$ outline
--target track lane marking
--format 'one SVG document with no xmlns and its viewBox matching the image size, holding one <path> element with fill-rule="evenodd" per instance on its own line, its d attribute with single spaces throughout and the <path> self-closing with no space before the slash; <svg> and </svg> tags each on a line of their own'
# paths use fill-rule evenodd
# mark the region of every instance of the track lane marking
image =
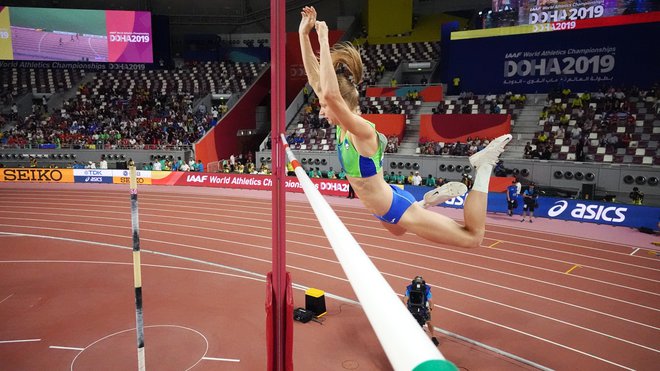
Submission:
<svg viewBox="0 0 660 371">
<path fill-rule="evenodd" d="M 579 253 L 565 251 L 561 251 L 558 253 L 581 257 L 582 258 L 594 259 L 598 261 L 603 261 L 603 262 L 619 264 L 625 266 L 634 267 L 635 269 L 656 270 L 650 267 L 629 263 L 621 262 L 621 261 L 586 255 Z M 505 251 L 521 256 L 530 257 L 557 262 L 566 263 L 566 261 L 562 260 L 543 257 L 537 255 L 520 252 L 509 249 Z M 641 277 L 621 272 L 608 270 L 594 266 L 590 268 L 620 275 L 626 275 L 635 278 L 647 280 L 649 279 L 645 277 Z M 374 227 L 364 226 L 355 224 L 345 223 L 348 226 L 357 226 L 370 229 L 377 229 Z M 549 251 L 558 252 L 555 250 L 539 246 L 535 246 L 532 248 Z M 155 212 L 162 211 L 170 211 L 168 210 L 148 207 L 147 209 Z M 492 259 L 498 261 L 504 261 L 508 263 L 512 261 L 499 259 L 492 257 L 488 257 L 488 259 Z M 185 213 L 198 215 L 200 212 L 194 212 L 180 211 L 180 213 Z M 514 245 L 523 245 L 523 244 L 512 241 L 504 241 Z M 594 249 L 584 246 L 571 244 L 569 245 L 581 248 L 585 248 Z M 302 219 L 309 220 L 301 217 L 291 217 L 291 219 Z M 43 203 L 37 203 L 43 206 L 38 207 L 40 210 L 44 210 Z M 236 217 L 236 219 L 246 219 L 255 220 L 252 218 L 246 218 Z M 421 244 L 410 241 L 410 244 L 419 245 L 421 246 Z M 461 251 L 460 254 L 470 254 L 472 253 Z M 392 240 L 385 237 L 378 237 L 383 239 Z M 431 247 L 435 249 L 441 249 L 443 248 Z M 35 214 L 42 215 L 43 212 Z M 121 207 L 115 206 L 116 209 Z M 120 212 L 112 212 L 116 214 Z M 381 230 L 379 226 L 377 230 Z M 597 249 L 595 251 L 603 251 Z M 651 258 L 643 258 L 647 260 Z M 429 246 L 423 245 L 427 248 Z M 639 255 L 635 256 L 639 258 Z M 518 262 L 513 264 L 519 264 Z M 177 216 L 170 216 L 173 217 Z"/>
<path fill-rule="evenodd" d="M 565 345 L 557 344 L 558 345 L 569 350 L 573 350 L 579 353 L 584 354 L 591 357 L 602 360 L 607 363 L 616 364 L 608 360 L 604 360 L 598 357 L 569 347 Z M 543 338 L 523 332 L 523 331 L 510 328 L 501 324 L 493 323 L 498 326 L 507 328 L 520 333 L 548 342 L 555 343 Z M 464 315 L 471 316 L 471 315 L 446 308 L 442 307 L 442 308 Z M 97 244 L 101 244 L 103 243 L 99 243 L 88 241 L 78 240 L 81 242 L 85 242 Z M 490 321 L 485 320 L 481 318 L 476 317 L 477 319 L 491 323 Z M 67 240 L 66 238 L 53 238 L 56 239 L 62 239 Z M 33 237 L 45 237 L 41 236 L 36 235 Z M 123 248 L 130 249 L 127 247 L 119 246 Z M 51 238 L 53 237 L 47 236 L 44 238 Z M 626 368 L 625 366 L 617 365 L 621 367 Z M 102 244 L 104 245 L 108 245 L 110 244 Z M 48 229 L 53 229 L 52 227 Z M 169 243 L 168 241 L 164 243 Z"/>
<path fill-rule="evenodd" d="M 436 305 L 437 307 L 465 316 L 502 328 L 545 342 L 561 347 L 567 350 L 576 352 L 601 361 L 619 366 L 625 369 L 633 370 L 624 366 L 588 353 L 576 349 L 566 345 L 560 344 L 545 338 L 520 330 L 466 313 L 442 306 Z M 489 349 L 505 356 L 516 359 L 524 363 L 535 364 L 534 362 L 525 359 L 511 354 L 493 347 L 489 347 Z M 118 262 L 104 262 L 100 261 L 96 262 L 84 261 L 61 261 L 66 263 L 96 263 L 107 264 L 130 265 L 130 263 Z M 103 245 L 114 246 L 111 244 L 101 243 L 92 241 L 78 240 L 78 242 Z M 354 301 L 333 294 L 332 297 L 341 300 L 348 301 L 357 305 L 360 305 Z M 175 267 L 152 265 L 156 267 L 162 267 L 198 271 L 200 270 Z M 301 290 L 306 290 L 305 286 L 297 287 L 301 285 L 294 284 L 293 286 Z M 131 249 L 128 247 L 119 246 L 115 245 L 114 247 L 118 247 L 124 249 Z M 60 261 L 39 261 L 45 263 L 60 262 Z M 222 274 L 224 273 L 208 271 L 208 273 Z M 214 263 L 207 262 L 207 264 L 214 265 L 218 265 Z M 35 262 L 33 261 L 23 261 L 26 263 Z M 65 238 L 56 238 L 53 239 L 59 239 L 68 240 Z M 408 280 L 404 276 L 399 278 Z M 187 260 L 189 258 L 181 257 Z M 257 273 L 253 274 L 263 276 Z"/>
<path fill-rule="evenodd" d="M 1 304 L 10 298 L 15 294 L 13 293 L 11 294 L 1 301 L 0 300 L 0 304 Z"/>
<path fill-rule="evenodd" d="M 202 357 L 202 360 L 220 361 L 231 362 L 240 362 L 240 359 L 221 358 L 209 357 Z"/>
<path fill-rule="evenodd" d="M 535 335 L 507 326 L 478 317 L 448 308 L 440 306 L 442 308 L 449 311 L 472 318 L 472 319 L 487 323 L 497 327 L 503 328 L 510 331 L 526 336 L 528 336 L 537 340 L 548 343 L 561 348 L 592 358 L 630 371 L 634 371 L 634 369 L 597 356 L 574 348 L 539 336 Z"/>
<path fill-rule="evenodd" d="M 541 315 L 527 310 L 491 300 L 445 288 L 446 290 L 454 292 L 470 297 L 497 304 L 526 313 L 532 314 L 562 323 L 580 328 L 610 337 L 617 340 L 619 338 L 593 330 L 558 319 L 552 317 Z M 60 240 L 83 243 L 113 247 L 130 250 L 130 247 L 100 242 L 59 237 L 35 235 L 31 235 L 31 237 Z M 244 274 L 248 272 L 236 268 L 186 257 L 165 253 L 161 253 L 149 250 L 144 250 L 146 252 L 199 263 L 243 272 Z M 70 263 L 74 262 L 87 263 L 104 263 L 104 262 L 80 261 L 57 261 L 35 260 L 18 260 L 16 261 L 0 261 L 0 263 L 20 262 L 21 263 L 42 263 L 55 262 Z M 327 277 L 343 281 L 348 281 L 339 277 L 295 266 L 289 266 L 292 268 L 301 270 L 306 272 L 318 274 Z M 412 266 L 414 265 L 388 259 L 380 258 L 376 259 L 396 263 L 402 265 Z M 407 278 L 396 275 L 391 273 L 383 272 L 384 275 L 401 279 L 407 281 Z M 609 315 L 597 311 L 574 305 L 571 306 L 605 315 Z M 231 254 L 241 257 L 256 259 L 261 261 L 263 259 L 257 259 L 250 256 L 237 254 Z M 652 326 L 639 323 L 634 323 L 658 330 L 660 329 Z M 110 264 L 131 264 L 129 263 L 105 262 Z M 611 315 L 608 316 L 622 320 L 626 319 Z M 522 293 L 522 291 L 509 288 L 512 291 Z M 174 244 L 170 242 L 155 241 L 160 243 Z M 551 299 L 538 295 L 532 295 L 540 298 Z M 334 263 L 338 262 L 325 259 L 321 259 Z M 493 285 L 497 287 L 506 288 L 499 285 Z M 160 265 L 149 265 L 146 265 L 157 267 Z M 559 301 L 554 300 L 559 303 L 567 304 Z M 264 275 L 258 275 L 261 279 Z M 439 271 L 431 269 L 429 270 L 438 272 Z M 622 339 L 625 343 L 629 341 Z M 182 269 L 190 269 L 188 268 L 179 268 Z M 477 280 L 472 281 L 482 282 Z M 457 275 L 452 276 L 461 277 Z M 467 277 L 462 277 L 468 279 Z"/>
<path fill-rule="evenodd" d="M 580 265 L 576 264 L 574 265 L 568 270 L 563 274 L 569 274 L 574 270 L 577 268 L 581 267 Z"/>
<path fill-rule="evenodd" d="M 47 33 L 46 31 L 39 41 L 38 46 L 38 53 L 41 53 L 41 46 L 43 39 L 48 35 L 48 31 Z"/>
<path fill-rule="evenodd" d="M 411 256 L 421 256 L 435 260 L 444 261 L 469 267 L 495 272 L 501 274 L 512 276 L 545 284 L 552 286 L 558 286 L 565 289 L 624 303 L 656 311 L 660 311 L 659 309 L 654 308 L 624 300 L 595 293 L 575 288 L 555 284 L 555 283 L 532 278 L 468 263 L 458 262 L 448 259 L 444 259 L 417 253 L 402 251 L 398 249 L 393 249 L 371 244 L 362 243 L 362 245 L 376 248 L 388 251 L 403 252 Z M 8 226 L 18 228 L 30 228 L 44 230 L 64 231 L 78 233 L 112 237 L 126 239 L 131 236 L 119 236 L 112 234 L 79 230 L 34 226 L 4 224 L 0 224 L 0 226 Z M 142 240 L 172 245 L 236 256 L 246 256 L 242 255 L 184 244 L 152 239 L 144 239 Z M 658 296 L 660 293 L 651 292 L 643 290 L 602 281 L 586 277 L 579 277 L 582 279 L 649 294 Z M 241 245 L 269 250 L 269 248 L 237 241 L 232 241 L 208 237 L 199 237 L 204 239 L 221 242 L 228 242 Z M 553 273 L 557 273 L 556 271 L 527 264 L 517 263 L 515 264 Z M 286 240 L 292 242 L 305 245 L 310 245 L 303 242 Z M 494 260 L 510 263 L 512 262 L 502 259 L 492 259 Z M 250 257 L 252 259 L 266 262 L 267 260 Z M 173 233 L 166 231 L 158 230 L 157 233 Z M 90 224 L 92 223 L 68 222 L 75 224 Z M 107 228 L 108 224 L 102 224 L 103 228 Z M 352 234 L 359 235 L 357 232 Z M 305 256 L 303 253 L 298 255 Z M 372 258 L 378 258 L 373 255 Z M 40 219 L 37 221 L 45 221 Z"/>
<path fill-rule="evenodd" d="M 576 253 L 562 252 L 563 253 L 597 260 L 612 263 L 633 267 L 637 269 L 643 269 L 655 271 L 657 270 L 649 267 L 602 258 L 596 258 Z M 660 283 L 660 281 L 655 281 L 648 278 L 618 271 L 614 271 L 594 266 L 590 266 L 590 268 L 600 271 L 634 278 L 642 280 L 648 280 Z M 531 257 L 561 263 L 568 263 L 568 261 L 538 256 L 539 255 L 530 254 L 514 251 L 507 249 L 506 251 L 520 256 Z M 544 269 L 538 266 L 526 265 L 521 263 L 513 262 L 510 260 L 493 257 L 485 257 L 491 260 L 505 262 L 509 264 L 516 264 L 535 268 L 536 269 Z M 426 248 L 430 248 L 442 250 L 446 250 L 448 249 L 433 246 L 423 245 Z M 297 226 L 303 226 L 308 229 L 310 227 L 306 225 L 301 225 L 293 223 L 289 223 L 290 225 Z M 353 232 L 354 235 L 370 236 L 364 233 Z M 457 253 L 463 254 L 474 255 L 474 253 L 462 251 Z M 511 241 L 505 241 L 505 242 L 516 245 L 524 245 Z M 196 226 L 191 226 L 191 228 L 209 229 L 208 228 Z M 550 250 L 552 249 L 544 248 L 539 246 L 534 248 L 545 250 Z M 411 241 L 410 244 L 418 245 L 422 246 L 422 244 Z M 239 233 L 234 230 L 228 230 L 227 233 Z M 270 238 L 270 236 L 264 236 L 254 235 L 265 238 Z M 157 224 L 160 222 L 149 222 L 145 221 L 145 223 L 153 223 Z M 371 236 L 390 240 L 392 240 L 378 236 Z M 15 211 L 13 213 L 23 213 L 19 211 Z M 42 215 L 42 213 L 30 213 L 35 214 Z M 44 219 L 34 219 L 37 220 L 44 221 Z M 17 219 L 22 220 L 19 218 L 9 218 L 12 219 Z M 164 225 L 168 223 L 160 223 Z M 78 217 L 77 215 L 71 217 Z M 62 222 L 67 223 L 67 221 L 63 221 Z M 217 228 L 212 230 L 217 230 Z"/>
<path fill-rule="evenodd" d="M 553 238 L 559 236 L 582 241 L 603 243 L 618 247 L 623 246 L 634 248 L 634 246 L 623 243 L 615 243 L 598 239 L 581 237 L 557 232 L 550 232 L 538 230 L 529 230 L 525 233 L 532 233 L 538 235 L 551 235 Z M 208 205 L 208 201 L 203 200 L 199 197 L 195 197 L 193 193 L 181 194 L 163 191 L 155 189 L 151 189 L 148 193 L 144 193 L 145 196 L 151 196 L 156 199 L 160 200 L 161 195 L 175 195 L 180 198 L 191 199 L 185 204 L 195 204 Z M 364 222 L 364 216 L 369 215 L 362 212 L 353 210 L 357 208 L 346 205 L 332 205 L 342 209 L 342 213 L 359 215 L 354 219 Z M 33 193 L 48 199 L 52 191 L 41 190 L 33 188 L 31 189 L 21 189 L 21 194 L 28 193 Z M 58 189 L 57 192 L 71 195 L 86 194 L 98 195 L 98 191 L 76 190 L 70 190 Z M 262 204 L 269 199 L 264 199 L 256 198 L 257 201 L 247 200 L 238 196 L 230 197 L 233 200 L 239 200 L 246 203 L 255 204 Z M 489 227 L 520 231 L 514 227 L 498 224 L 491 224 Z M 607 252 L 607 250 L 602 250 L 592 247 L 566 243 L 562 243 L 580 247 L 594 249 L 603 252 Z M 213 195 L 200 195 L 203 199 L 206 196 L 209 200 L 218 201 Z M 109 191 L 119 201 L 120 191 Z M 511 235 L 507 232 L 493 231 L 491 228 L 486 231 L 489 232 Z M 374 220 L 372 224 L 380 229 L 378 221 Z M 299 201 L 292 201 L 293 204 L 305 204 L 305 202 Z M 525 236 L 521 236 L 536 239 L 546 240 L 547 239 Z M 10 190 L 17 190 L 13 188 L 4 188 Z M 105 197 L 102 201 L 109 201 Z M 311 210 L 308 205 L 305 209 Z M 459 218 L 451 218 L 454 219 L 463 221 Z M 75 197 L 74 201 L 79 199 Z M 258 206 L 253 207 L 258 208 Z"/>
<path fill-rule="evenodd" d="M 569 246 L 573 246 L 578 248 L 594 250 L 600 252 L 606 252 L 611 253 L 611 251 L 601 249 L 567 242 L 561 242 L 562 245 Z M 563 236 L 574 239 L 593 242 L 609 243 L 606 241 L 602 241 L 566 235 Z M 208 202 L 199 201 L 199 198 L 195 198 L 195 201 L 191 201 L 186 204 L 199 203 L 203 205 L 208 205 Z M 366 226 L 360 223 L 361 227 L 381 230 L 380 225 L 374 224 L 375 227 Z M 342 219 L 358 220 L 363 223 L 364 221 L 362 217 L 353 218 L 344 216 Z M 510 235 L 507 233 L 498 231 L 489 228 L 488 232 L 499 234 L 503 234 Z M 546 239 L 526 235 L 525 238 L 529 238 L 535 240 L 541 240 L 545 241 Z M 633 248 L 633 246 L 626 245 L 621 243 L 613 244 L 610 241 L 610 244 L 620 247 L 625 246 Z M 490 227 L 506 229 L 510 229 L 510 227 L 499 225 L 495 225 Z M 527 231 L 538 235 L 542 235 L 546 232 L 540 231 Z M 581 254 L 565 251 L 560 252 L 575 255 L 579 255 Z M 218 209 L 212 208 L 198 208 L 195 209 L 206 209 L 215 211 Z M 263 209 L 263 207 L 255 206 L 246 206 L 252 208 Z M 247 203 L 259 205 L 259 201 L 253 202 L 250 201 Z M 360 213 L 345 211 L 345 213 L 355 213 L 361 215 L 363 214 Z M 198 212 L 189 212 L 183 211 L 181 212 L 198 214 Z M 303 211 L 293 211 L 296 212 L 305 212 L 311 214 L 311 212 Z M 112 202 L 105 199 L 102 201 Z M 39 202 L 40 206 L 45 203 Z M 151 195 L 157 197 L 156 193 Z M 346 225 L 356 225 L 352 224 L 346 223 Z M 597 259 L 607 260 L 608 259 L 598 258 Z M 12 199 L 11 201 L 20 202 Z M 91 193 L 89 192 L 80 192 L 83 193 Z M 117 206 L 108 206 L 111 207 L 119 207 Z M 57 202 L 53 204 L 59 205 Z M 291 217 L 295 219 L 299 217 Z M 515 244 L 521 245 L 519 242 Z M 621 253 L 613 253 L 617 255 Z M 190 207 L 194 207 L 191 204 Z M 309 208 L 305 208 L 306 211 Z M 267 214 L 259 213 L 265 215 Z"/>
<path fill-rule="evenodd" d="M 0 344 L 16 343 L 33 342 L 39 342 L 42 340 L 40 339 L 20 339 L 16 340 L 0 340 Z"/>
<path fill-rule="evenodd" d="M 84 348 L 74 347 L 56 346 L 50 346 L 48 347 L 52 349 L 69 350 L 82 351 L 86 349 Z"/>
</svg>

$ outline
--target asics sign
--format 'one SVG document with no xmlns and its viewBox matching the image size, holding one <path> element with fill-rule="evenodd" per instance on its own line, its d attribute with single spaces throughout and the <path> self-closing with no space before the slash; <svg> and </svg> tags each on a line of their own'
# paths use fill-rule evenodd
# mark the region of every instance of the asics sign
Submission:
<svg viewBox="0 0 660 371">
<path fill-rule="evenodd" d="M 462 207 L 464 205 L 467 195 L 462 195 L 464 196 L 458 196 L 449 200 L 445 201 L 442 205 L 445 206 Z"/>
<path fill-rule="evenodd" d="M 622 207 L 609 205 L 576 203 L 570 210 L 570 217 L 580 220 L 586 220 L 603 221 L 615 223 L 620 223 L 625 222 L 627 207 Z M 568 201 L 560 200 L 555 202 L 553 206 L 548 209 L 548 216 L 552 218 L 558 217 L 567 210 L 569 205 Z"/>
</svg>

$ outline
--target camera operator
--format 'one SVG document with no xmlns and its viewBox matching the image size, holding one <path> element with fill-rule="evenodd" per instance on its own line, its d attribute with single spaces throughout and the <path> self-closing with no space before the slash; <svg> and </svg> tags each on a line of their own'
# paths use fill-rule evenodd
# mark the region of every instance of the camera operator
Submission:
<svg viewBox="0 0 660 371">
<path fill-rule="evenodd" d="M 638 187 L 634 187 L 632 191 L 629 195 L 630 199 L 631 199 L 633 204 L 638 205 L 642 205 L 643 203 L 644 195 L 641 191 L 640 192 Z"/>
<path fill-rule="evenodd" d="M 434 329 L 431 320 L 431 312 L 433 309 L 431 289 L 425 282 L 422 276 L 417 276 L 412 281 L 412 283 L 406 287 L 405 300 L 406 306 L 413 316 L 422 327 L 426 324 L 433 343 L 437 346 L 440 343 L 434 335 Z"/>
<path fill-rule="evenodd" d="M 525 212 L 529 218 L 529 222 L 532 223 L 534 216 L 534 211 L 538 206 L 538 198 L 539 194 L 535 187 L 535 183 L 531 182 L 529 185 L 528 189 L 523 192 L 523 210 L 522 214 L 523 218 L 522 218 L 521 222 L 525 222 Z"/>
</svg>

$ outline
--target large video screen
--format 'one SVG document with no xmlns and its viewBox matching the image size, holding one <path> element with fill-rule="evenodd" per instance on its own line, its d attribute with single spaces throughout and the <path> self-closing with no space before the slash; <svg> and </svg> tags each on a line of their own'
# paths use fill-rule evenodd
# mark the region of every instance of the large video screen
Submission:
<svg viewBox="0 0 660 371">
<path fill-rule="evenodd" d="M 112 62 L 139 63 L 153 63 L 151 20 L 151 12 L 132 11 L 63 9 L 12 7 L 0 6 L 0 60 L 59 61 Z"/>
<path fill-rule="evenodd" d="M 492 0 L 492 13 L 489 13 L 486 28 L 530 24 L 536 24 L 566 21 L 574 21 L 586 19 L 616 16 L 648 12 L 657 10 L 659 1 L 649 0 Z"/>
</svg>

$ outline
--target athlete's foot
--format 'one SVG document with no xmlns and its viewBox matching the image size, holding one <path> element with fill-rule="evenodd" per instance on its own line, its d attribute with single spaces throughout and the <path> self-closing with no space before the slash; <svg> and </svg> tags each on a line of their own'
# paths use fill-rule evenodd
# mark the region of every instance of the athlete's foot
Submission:
<svg viewBox="0 0 660 371">
<path fill-rule="evenodd" d="M 482 150 L 476 153 L 469 157 L 470 164 L 474 167 L 477 168 L 482 165 L 487 164 L 495 166 L 498 161 L 500 154 L 504 151 L 504 147 L 511 141 L 512 137 L 510 134 L 506 134 L 494 139 Z"/>
<path fill-rule="evenodd" d="M 530 218 L 529 223 L 533 223 L 533 222 Z"/>
<path fill-rule="evenodd" d="M 522 222 L 526 221 L 525 220 L 524 217 L 521 221 Z"/>
<path fill-rule="evenodd" d="M 437 205 L 458 196 L 465 194 L 468 190 L 466 185 L 460 182 L 448 182 L 442 186 L 432 190 L 426 193 L 423 200 L 418 202 L 422 207 L 426 208 Z"/>
</svg>

